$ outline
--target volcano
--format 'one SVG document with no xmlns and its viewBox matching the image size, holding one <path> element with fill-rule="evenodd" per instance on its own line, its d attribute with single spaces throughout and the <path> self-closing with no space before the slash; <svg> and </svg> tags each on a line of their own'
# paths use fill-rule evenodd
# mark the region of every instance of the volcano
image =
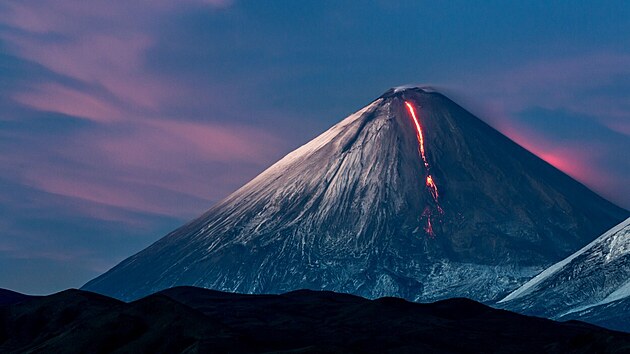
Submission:
<svg viewBox="0 0 630 354">
<path fill-rule="evenodd" d="M 173 286 L 188 285 L 241 293 L 280 293 L 302 288 L 350 293 L 370 298 L 396 296 L 412 300 L 428 301 L 458 296 L 483 301 L 498 299 L 519 286 L 546 267 L 564 258 L 628 216 L 627 211 L 617 207 L 518 145 L 440 93 L 421 88 L 393 88 L 368 105 L 285 157 L 196 219 L 174 231 L 85 285 L 84 289 L 126 300 L 135 299 Z"/>
</svg>

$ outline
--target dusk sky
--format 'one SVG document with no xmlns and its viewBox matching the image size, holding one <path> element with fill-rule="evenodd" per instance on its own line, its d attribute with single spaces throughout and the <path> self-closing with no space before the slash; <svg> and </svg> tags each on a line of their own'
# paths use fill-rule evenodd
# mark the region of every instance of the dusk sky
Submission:
<svg viewBox="0 0 630 354">
<path fill-rule="evenodd" d="M 434 86 L 508 136 L 620 206 L 630 207 L 630 1 L 483 1 L 361 1 L 93 0 L 27 0 L 0 2 L 0 287 L 37 294 L 78 287 L 212 206 L 287 153 L 365 105 L 391 87 L 406 84 L 426 84 Z"/>
</svg>

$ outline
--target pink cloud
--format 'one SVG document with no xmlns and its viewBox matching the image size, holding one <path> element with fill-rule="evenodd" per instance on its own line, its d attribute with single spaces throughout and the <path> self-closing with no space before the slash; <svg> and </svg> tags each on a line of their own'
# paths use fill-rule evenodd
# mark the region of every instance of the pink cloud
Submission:
<svg viewBox="0 0 630 354">
<path fill-rule="evenodd" d="M 21 104 L 37 110 L 59 113 L 101 122 L 109 122 L 119 120 L 123 118 L 124 114 L 120 109 L 98 96 L 52 83 L 48 83 L 36 87 L 27 92 L 19 92 L 13 95 L 13 99 Z"/>
<path fill-rule="evenodd" d="M 15 55 L 40 65 L 55 73 L 81 83 L 71 87 L 64 83 L 52 81 L 34 83 L 11 95 L 15 102 L 32 109 L 60 113 L 97 122 L 98 130 L 78 131 L 40 151 L 28 150 L 7 158 L 7 166 L 13 166 L 13 177 L 34 188 L 50 193 L 80 200 L 82 205 L 93 205 L 80 211 L 105 220 L 120 218 L 118 214 L 109 212 L 116 208 L 156 214 L 188 217 L 201 213 L 212 201 L 224 196 L 277 157 L 282 141 L 269 131 L 242 125 L 184 121 L 188 117 L 165 117 L 162 110 L 163 105 L 189 100 L 206 100 L 213 97 L 199 92 L 187 85 L 145 70 L 147 53 L 153 46 L 161 18 L 183 8 L 206 6 L 222 9 L 233 2 L 222 0 L 152 1 L 144 0 L 131 2 L 118 0 L 89 2 L 74 0 L 28 0 L 6 4 L 7 11 L 0 14 L 0 23 L 14 30 L 0 32 L 0 36 Z M 39 161 L 35 164 L 24 165 L 19 161 Z M 233 177 L 236 171 L 244 177 Z"/>
<path fill-rule="evenodd" d="M 99 1 L 61 0 L 57 1 L 31 0 L 5 4 L 7 11 L 0 12 L 0 23 L 19 31 L 1 31 L 0 35 L 11 51 L 23 58 L 41 65 L 56 73 L 105 90 L 121 104 L 134 111 L 141 110 L 156 113 L 160 105 L 166 102 L 177 93 L 188 90 L 186 86 L 175 87 L 171 81 L 144 73 L 146 53 L 152 46 L 162 18 L 176 10 L 190 6 L 208 6 L 218 8 L 229 6 L 232 1 L 218 0 L 191 0 L 176 2 L 163 0 L 153 1 L 146 0 L 136 1 Z"/>
<path fill-rule="evenodd" d="M 225 174 L 218 172 L 211 176 L 197 175 L 190 169 L 178 171 L 174 168 L 169 170 L 165 165 L 162 171 L 155 171 L 161 166 L 123 170 L 114 165 L 105 164 L 99 169 L 91 168 L 53 171 L 50 166 L 42 166 L 28 169 L 23 172 L 22 183 L 36 189 L 68 198 L 75 198 L 81 201 L 81 208 L 75 208 L 71 205 L 67 205 L 63 208 L 74 210 L 80 214 L 103 220 L 120 221 L 135 227 L 147 225 L 138 224 L 132 217 L 119 214 L 116 210 L 107 208 L 111 207 L 123 210 L 187 219 L 199 215 L 211 206 L 212 202 L 224 196 L 226 189 L 219 179 Z M 188 163 L 200 163 L 201 161 L 189 160 Z"/>
<path fill-rule="evenodd" d="M 258 161 L 276 152 L 280 141 L 277 137 L 264 130 L 243 125 L 232 125 L 194 122 L 160 120 L 147 123 L 159 130 L 164 137 L 170 135 L 172 142 L 182 146 L 189 144 L 192 151 L 196 151 L 209 161 L 232 161 L 236 160 L 247 161 Z"/>
<path fill-rule="evenodd" d="M 129 210 L 147 212 L 162 215 L 171 215 L 172 210 L 162 203 L 156 204 L 154 200 L 150 200 L 149 196 L 141 194 L 131 186 L 119 185 L 110 185 L 101 181 L 91 181 L 83 179 L 71 178 L 64 176 L 33 174 L 26 182 L 31 186 L 45 191 L 49 193 L 76 198 L 95 203 L 127 209 Z"/>
<path fill-rule="evenodd" d="M 174 216 L 185 219 L 200 214 L 216 201 L 243 184 L 280 156 L 282 143 L 277 137 L 265 130 L 245 126 L 194 122 L 140 119 L 132 123 L 124 123 L 124 129 L 114 128 L 115 132 L 86 131 L 74 134 L 71 138 L 49 142 L 47 150 L 29 149 L 0 157 L 7 169 L 0 175 L 42 191 L 83 201 L 77 212 L 105 220 L 120 219 L 120 215 L 111 212 L 106 206 L 145 213 Z M 23 161 L 37 161 L 32 164 L 24 164 Z M 91 203 L 93 207 L 85 207 L 85 202 Z"/>
<path fill-rule="evenodd" d="M 91 155 L 101 157 L 104 164 L 119 172 L 118 179 L 124 183 L 142 184 L 204 200 L 215 200 L 223 197 L 225 192 L 233 190 L 280 155 L 282 143 L 277 137 L 264 130 L 238 125 L 221 125 L 205 123 L 169 121 L 145 121 L 119 136 L 106 136 L 100 137 L 84 136 L 79 139 L 91 143 L 96 152 Z M 241 177 L 236 171 L 241 171 Z"/>
<path fill-rule="evenodd" d="M 144 75 L 142 69 L 144 62 L 145 52 L 150 48 L 152 41 L 147 35 L 140 33 L 130 33 L 122 36 L 103 34 L 93 34 L 58 42 L 51 42 L 31 38 L 27 36 L 5 36 L 14 46 L 17 53 L 24 58 L 40 64 L 54 72 L 105 90 L 119 101 L 138 109 L 155 110 L 159 104 L 172 95 L 176 89 L 170 83 L 164 82 L 155 77 Z"/>
<path fill-rule="evenodd" d="M 229 6 L 231 1 L 216 0 L 158 1 L 107 1 L 87 2 L 75 0 L 46 1 L 35 0 L 9 3 L 7 11 L 0 14 L 0 22 L 18 31 L 0 31 L 0 36 L 17 56 L 39 64 L 53 72 L 80 82 L 85 90 L 52 81 L 33 84 L 10 96 L 19 104 L 36 110 L 60 113 L 90 120 L 103 125 L 99 130 L 78 131 L 42 151 L 24 151 L 7 158 L 6 166 L 12 166 L 12 177 L 31 187 L 60 196 L 76 199 L 81 213 L 105 220 L 121 219 L 118 209 L 186 218 L 199 214 L 215 201 L 237 187 L 277 157 L 282 142 L 271 132 L 242 125 L 184 121 L 185 117 L 164 117 L 161 107 L 168 103 L 212 98 L 180 82 L 145 71 L 147 53 L 153 46 L 161 18 L 183 7 L 208 6 L 219 8 Z M 39 161 L 35 164 L 24 165 L 20 161 Z"/>
</svg>

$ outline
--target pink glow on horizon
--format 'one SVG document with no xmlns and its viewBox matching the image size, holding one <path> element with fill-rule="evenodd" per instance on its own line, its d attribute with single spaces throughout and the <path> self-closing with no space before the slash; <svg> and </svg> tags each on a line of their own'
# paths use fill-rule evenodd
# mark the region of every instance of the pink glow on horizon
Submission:
<svg viewBox="0 0 630 354">
<path fill-rule="evenodd" d="M 609 153 L 605 147 L 592 144 L 592 143 L 587 146 L 578 142 L 574 142 L 570 144 L 566 142 L 560 143 L 542 138 L 533 130 L 521 125 L 514 124 L 510 126 L 505 125 L 501 127 L 501 131 L 512 140 L 548 163 L 556 168 L 589 187 L 607 195 L 613 195 L 617 192 L 618 181 L 612 177 L 604 170 L 599 169 L 597 163 L 605 154 Z"/>
</svg>

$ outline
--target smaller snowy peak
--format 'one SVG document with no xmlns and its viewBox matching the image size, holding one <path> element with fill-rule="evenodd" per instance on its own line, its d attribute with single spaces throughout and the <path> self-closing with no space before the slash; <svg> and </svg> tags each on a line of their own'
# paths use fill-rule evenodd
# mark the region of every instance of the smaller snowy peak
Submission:
<svg viewBox="0 0 630 354">
<path fill-rule="evenodd" d="M 625 220 L 611 229 L 575 253 L 561 261 L 551 266 L 510 294 L 498 303 L 502 303 L 517 299 L 527 295 L 544 287 L 544 283 L 568 268 L 577 266 L 584 267 L 584 265 L 577 264 L 576 260 L 588 259 L 592 261 L 594 256 L 600 259 L 600 263 L 609 263 L 617 259 L 630 253 L 630 217 Z"/>
<path fill-rule="evenodd" d="M 503 308 L 521 313 L 558 319 L 579 318 L 586 316 L 591 308 L 598 313 L 598 321 L 606 321 L 605 316 L 618 316 L 613 312 L 608 312 L 609 304 L 620 301 L 624 302 L 630 300 L 630 217 L 564 260 L 553 265 L 500 301 L 497 305 Z"/>
</svg>

